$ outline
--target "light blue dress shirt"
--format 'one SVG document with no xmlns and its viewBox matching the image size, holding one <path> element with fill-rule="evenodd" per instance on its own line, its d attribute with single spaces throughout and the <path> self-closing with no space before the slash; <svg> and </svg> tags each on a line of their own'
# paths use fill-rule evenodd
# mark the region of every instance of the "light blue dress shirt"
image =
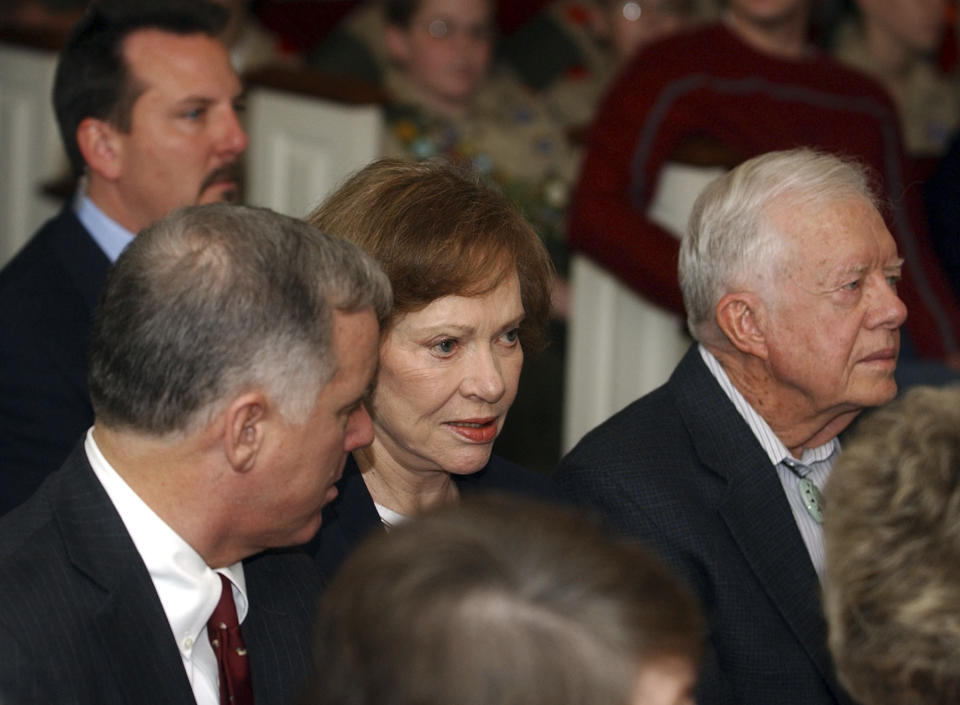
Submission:
<svg viewBox="0 0 960 705">
<path fill-rule="evenodd" d="M 133 240 L 134 234 L 127 230 L 103 213 L 85 193 L 85 189 L 81 187 L 74 198 L 73 209 L 77 217 L 94 240 L 107 256 L 111 263 L 115 262 L 119 255 Z"/>
</svg>

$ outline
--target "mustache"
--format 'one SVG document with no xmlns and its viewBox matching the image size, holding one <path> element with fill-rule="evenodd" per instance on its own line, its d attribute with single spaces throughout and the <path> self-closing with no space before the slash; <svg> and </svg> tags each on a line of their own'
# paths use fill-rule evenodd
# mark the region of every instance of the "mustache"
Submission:
<svg viewBox="0 0 960 705">
<path fill-rule="evenodd" d="M 235 200 L 238 198 L 243 178 L 243 171 L 240 162 L 236 161 L 222 165 L 210 172 L 204 179 L 199 190 L 201 194 L 208 188 L 216 183 L 225 182 L 232 182 L 237 184 L 237 189 L 228 194 L 228 200 Z"/>
</svg>

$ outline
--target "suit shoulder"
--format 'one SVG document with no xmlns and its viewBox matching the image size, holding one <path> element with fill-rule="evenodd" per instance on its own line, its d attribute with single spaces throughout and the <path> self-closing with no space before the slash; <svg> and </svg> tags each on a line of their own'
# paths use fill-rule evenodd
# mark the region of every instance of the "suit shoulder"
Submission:
<svg viewBox="0 0 960 705">
<path fill-rule="evenodd" d="M 632 403 L 588 433 L 560 462 L 553 477 L 562 494 L 576 502 L 592 502 L 597 494 L 619 493 L 621 487 L 634 485 L 642 475 L 644 484 L 651 488 L 655 486 L 672 487 L 696 464 L 690 437 L 672 394 L 666 385 Z"/>
<path fill-rule="evenodd" d="M 55 523 L 50 509 L 50 505 L 45 491 L 41 489 L 30 499 L 0 518 L 0 566 L 6 565 L 8 561 L 15 559 L 20 554 L 33 555 L 42 547 L 51 544 L 51 532 L 55 532 Z M 8 572 L 0 567 L 0 582 Z"/>
<path fill-rule="evenodd" d="M 5 303 L 0 309 L 0 322 L 4 327 L 4 337 L 21 337 L 25 331 L 46 330 L 54 326 L 88 326 L 87 319 L 103 284 L 110 261 L 72 213 L 65 211 L 46 223 L 0 271 L 0 299 Z"/>
<path fill-rule="evenodd" d="M 669 433 L 674 427 L 680 425 L 681 421 L 674 399 L 667 386 L 663 386 L 636 400 L 587 433 L 565 457 L 561 463 L 561 467 L 569 460 L 583 459 L 616 455 L 615 450 L 630 451 L 634 453 L 638 449 L 652 442 L 663 441 L 665 432 Z"/>
<path fill-rule="evenodd" d="M 55 521 L 41 503 L 41 498 L 35 497 L 0 520 L 0 622 L 9 635 L 23 634 L 29 643 L 35 641 L 29 636 L 32 631 L 50 628 L 59 622 L 73 597 L 64 577 L 69 560 Z"/>
<path fill-rule="evenodd" d="M 5 288 L 11 284 L 18 284 L 29 281 L 37 270 L 46 269 L 57 266 L 59 259 L 56 255 L 60 250 L 64 239 L 80 234 L 87 235 L 86 231 L 72 213 L 65 211 L 45 222 L 0 271 L 0 288 Z"/>
</svg>

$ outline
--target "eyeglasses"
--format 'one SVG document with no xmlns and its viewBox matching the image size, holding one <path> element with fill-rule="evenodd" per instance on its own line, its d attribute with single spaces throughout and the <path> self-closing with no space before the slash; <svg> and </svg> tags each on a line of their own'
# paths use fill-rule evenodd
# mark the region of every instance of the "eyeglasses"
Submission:
<svg viewBox="0 0 960 705">
<path fill-rule="evenodd" d="M 665 14 L 674 15 L 688 15 L 692 14 L 691 2 L 680 2 L 668 0 L 645 0 L 641 2 L 634 0 L 629 0 L 621 4 L 621 12 L 624 19 L 631 22 L 639 21 L 645 12 L 649 15 Z"/>
<path fill-rule="evenodd" d="M 643 9 L 640 3 L 635 1 L 631 1 L 627 2 L 624 2 L 621 9 L 622 14 L 625 19 L 632 22 L 638 21 L 641 17 L 643 13 Z"/>
<path fill-rule="evenodd" d="M 425 23 L 426 32 L 435 39 L 451 39 L 459 34 L 463 34 L 475 42 L 490 41 L 493 33 L 491 25 L 487 23 L 477 23 L 465 25 L 461 25 L 442 18 L 436 18 Z"/>
</svg>

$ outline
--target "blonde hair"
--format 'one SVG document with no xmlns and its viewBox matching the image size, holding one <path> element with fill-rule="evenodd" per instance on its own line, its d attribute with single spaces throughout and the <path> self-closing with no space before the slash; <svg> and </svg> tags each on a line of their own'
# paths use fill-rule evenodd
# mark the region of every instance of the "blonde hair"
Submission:
<svg viewBox="0 0 960 705">
<path fill-rule="evenodd" d="M 865 705 L 943 704 L 960 702 L 960 387 L 945 388 L 914 388 L 896 401 L 864 418 L 853 439 L 847 442 L 826 488 L 827 511 L 824 525 L 826 556 L 825 607 L 829 623 L 829 641 L 840 678 L 854 697 Z"/>
</svg>

